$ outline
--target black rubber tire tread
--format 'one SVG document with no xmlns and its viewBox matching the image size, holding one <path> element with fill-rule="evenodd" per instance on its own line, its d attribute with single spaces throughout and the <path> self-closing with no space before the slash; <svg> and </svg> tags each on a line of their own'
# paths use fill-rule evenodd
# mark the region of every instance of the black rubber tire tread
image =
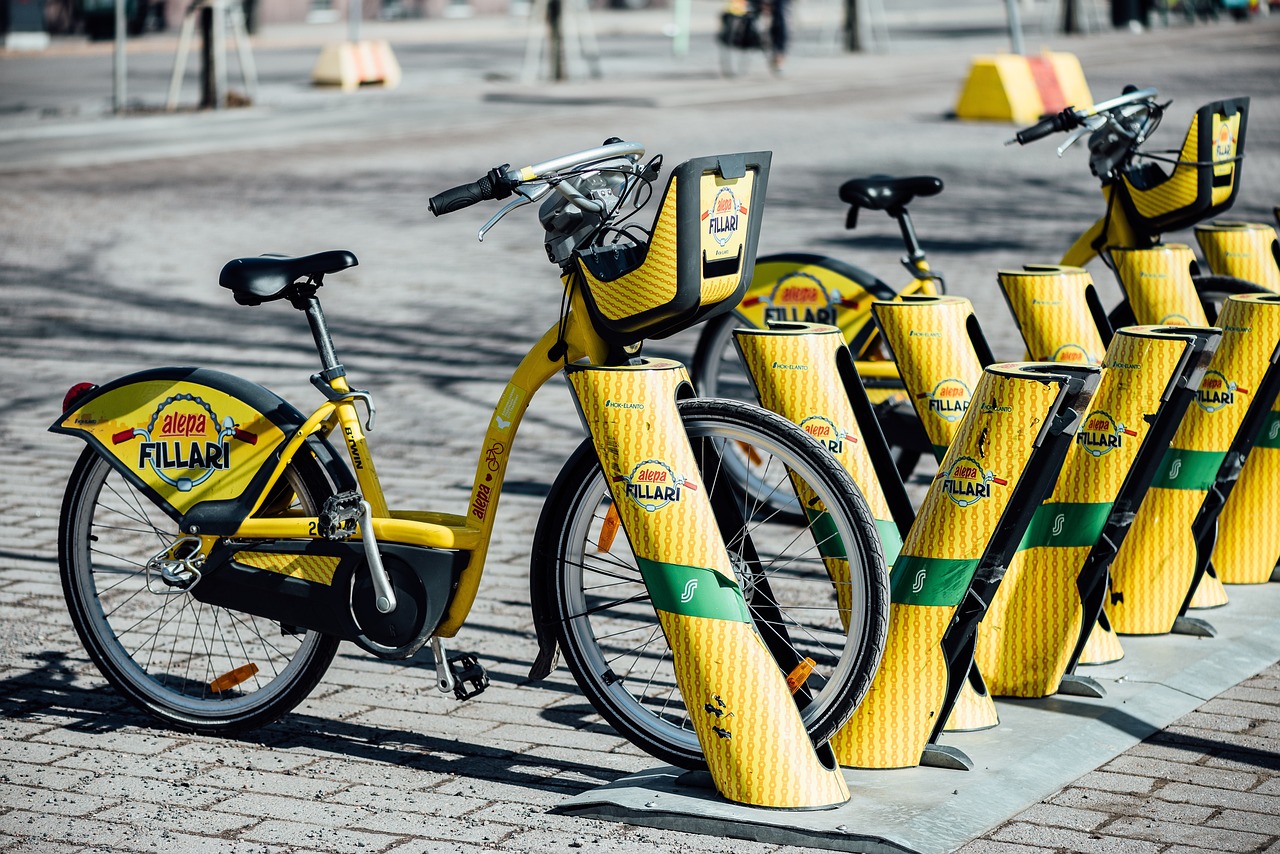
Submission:
<svg viewBox="0 0 1280 854">
<path fill-rule="evenodd" d="M 310 659 L 301 665 L 284 691 L 266 703 L 237 714 L 197 716 L 158 702 L 135 683 L 136 676 L 120 669 L 107 653 L 106 644 L 112 642 L 99 636 L 92 625 L 82 593 L 96 600 L 96 590 L 82 590 L 81 586 L 92 574 L 91 566 L 79 571 L 74 565 L 87 509 L 82 505 L 86 500 L 97 504 L 97 495 L 105 482 L 101 477 L 101 469 L 111 467 L 93 448 L 86 448 L 80 456 L 69 480 L 60 514 L 59 535 L 59 563 L 61 580 L 71 620 L 88 654 L 107 681 L 132 703 L 173 730 L 209 735 L 222 735 L 248 731 L 275 721 L 293 709 L 312 692 L 327 671 L 340 643 L 339 639 L 328 636 L 311 637 Z M 297 455 L 293 463 L 299 480 L 315 507 L 319 507 L 333 490 L 320 465 L 311 454 L 304 451 Z M 177 527 L 160 509 L 148 507 L 173 528 Z M 110 470 L 106 478 L 117 474 Z"/>
<path fill-rule="evenodd" d="M 805 717 L 805 728 L 816 745 L 826 742 L 848 721 L 869 689 L 884 651 L 888 625 L 889 593 L 888 574 L 873 517 L 856 485 L 835 459 L 794 424 L 766 410 L 737 401 L 696 398 L 679 403 L 684 421 L 713 420 L 749 426 L 784 438 L 784 445 L 799 452 L 840 503 L 840 507 L 828 506 L 829 512 L 842 514 L 857 541 L 847 547 L 852 576 L 860 576 L 865 590 L 866 604 L 854 662 L 843 684 L 835 688 L 822 713 Z M 618 710 L 587 670 L 585 656 L 576 646 L 568 627 L 565 557 L 575 546 L 572 540 L 573 516 L 586 504 L 588 512 L 600 467 L 590 438 L 579 446 L 561 471 L 550 492 L 537 526 L 532 554 L 531 589 L 536 618 L 541 624 L 554 626 L 559 647 L 578 685 L 600 715 L 633 744 L 663 761 L 691 770 L 707 770 L 700 747 L 693 750 L 638 729 Z"/>
</svg>

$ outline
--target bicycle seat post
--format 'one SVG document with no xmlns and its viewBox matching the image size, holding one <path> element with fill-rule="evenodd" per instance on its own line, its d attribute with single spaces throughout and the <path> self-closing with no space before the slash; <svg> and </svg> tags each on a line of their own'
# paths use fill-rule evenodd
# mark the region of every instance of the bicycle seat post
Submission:
<svg viewBox="0 0 1280 854">
<path fill-rule="evenodd" d="M 919 242 L 909 213 L 905 206 L 898 206 L 890 209 L 886 212 L 898 222 L 907 254 L 903 259 L 903 263 L 914 273 L 919 272 L 921 262 L 926 261 L 926 255 Z"/>
<path fill-rule="evenodd" d="M 299 287 L 297 292 L 289 299 L 292 305 L 305 313 L 318 352 L 321 358 L 322 371 L 319 375 L 327 384 L 338 377 L 345 377 L 345 369 L 338 360 L 331 335 L 328 329 L 316 290 L 320 284 L 318 280 Z"/>
</svg>

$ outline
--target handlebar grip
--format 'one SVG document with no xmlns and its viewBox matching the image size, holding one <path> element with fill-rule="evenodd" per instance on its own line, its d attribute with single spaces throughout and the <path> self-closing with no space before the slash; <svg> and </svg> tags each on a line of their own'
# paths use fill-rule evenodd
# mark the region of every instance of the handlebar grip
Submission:
<svg viewBox="0 0 1280 854">
<path fill-rule="evenodd" d="M 509 167 L 505 165 L 493 169 L 485 176 L 474 182 L 458 186 L 431 197 L 428 206 L 433 215 L 438 216 L 456 211 L 483 201 L 504 198 L 510 195 L 514 184 L 505 178 L 505 170 Z"/>
<path fill-rule="evenodd" d="M 1055 133 L 1071 130 L 1080 125 L 1080 120 L 1070 107 L 1056 114 L 1043 119 L 1034 125 L 1017 132 L 1015 136 L 1017 142 L 1024 145 L 1043 138 Z"/>
</svg>

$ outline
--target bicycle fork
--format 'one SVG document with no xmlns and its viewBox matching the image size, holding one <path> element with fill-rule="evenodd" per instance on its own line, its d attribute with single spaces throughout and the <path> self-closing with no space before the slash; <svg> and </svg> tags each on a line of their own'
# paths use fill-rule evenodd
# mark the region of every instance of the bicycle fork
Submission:
<svg viewBox="0 0 1280 854">
<path fill-rule="evenodd" d="M 838 805 L 848 800 L 848 790 L 828 746 L 814 750 L 782 671 L 754 626 L 718 526 L 707 484 L 702 483 L 696 458 L 675 405 L 683 387 L 690 384 L 685 368 L 677 362 L 653 359 L 632 366 L 606 367 L 570 366 L 566 372 L 601 462 L 613 498 L 674 657 L 676 677 L 717 789 L 728 800 L 756 806 L 806 808 Z"/>
</svg>

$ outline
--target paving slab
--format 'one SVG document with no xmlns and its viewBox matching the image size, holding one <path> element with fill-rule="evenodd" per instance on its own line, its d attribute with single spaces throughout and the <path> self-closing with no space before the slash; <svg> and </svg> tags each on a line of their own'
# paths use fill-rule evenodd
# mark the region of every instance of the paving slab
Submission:
<svg viewBox="0 0 1280 854">
<path fill-rule="evenodd" d="M 1107 695 L 1100 699 L 1058 695 L 1040 700 L 997 699 L 1000 725 L 980 733 L 944 734 L 940 743 L 963 750 L 975 763 L 970 772 L 926 768 L 843 771 L 852 799 L 837 809 L 809 811 L 769 810 L 728 803 L 715 792 L 709 776 L 666 766 L 634 774 L 571 798 L 559 809 L 574 815 L 719 836 L 858 852 L 949 852 L 1027 809 L 1083 775 L 1101 767 L 1213 697 L 1265 668 L 1280 656 L 1280 584 L 1230 588 L 1230 603 L 1217 610 L 1196 612 L 1219 629 L 1216 639 L 1171 635 L 1122 638 L 1126 656 L 1116 663 L 1080 669 L 1105 687 Z"/>
</svg>

